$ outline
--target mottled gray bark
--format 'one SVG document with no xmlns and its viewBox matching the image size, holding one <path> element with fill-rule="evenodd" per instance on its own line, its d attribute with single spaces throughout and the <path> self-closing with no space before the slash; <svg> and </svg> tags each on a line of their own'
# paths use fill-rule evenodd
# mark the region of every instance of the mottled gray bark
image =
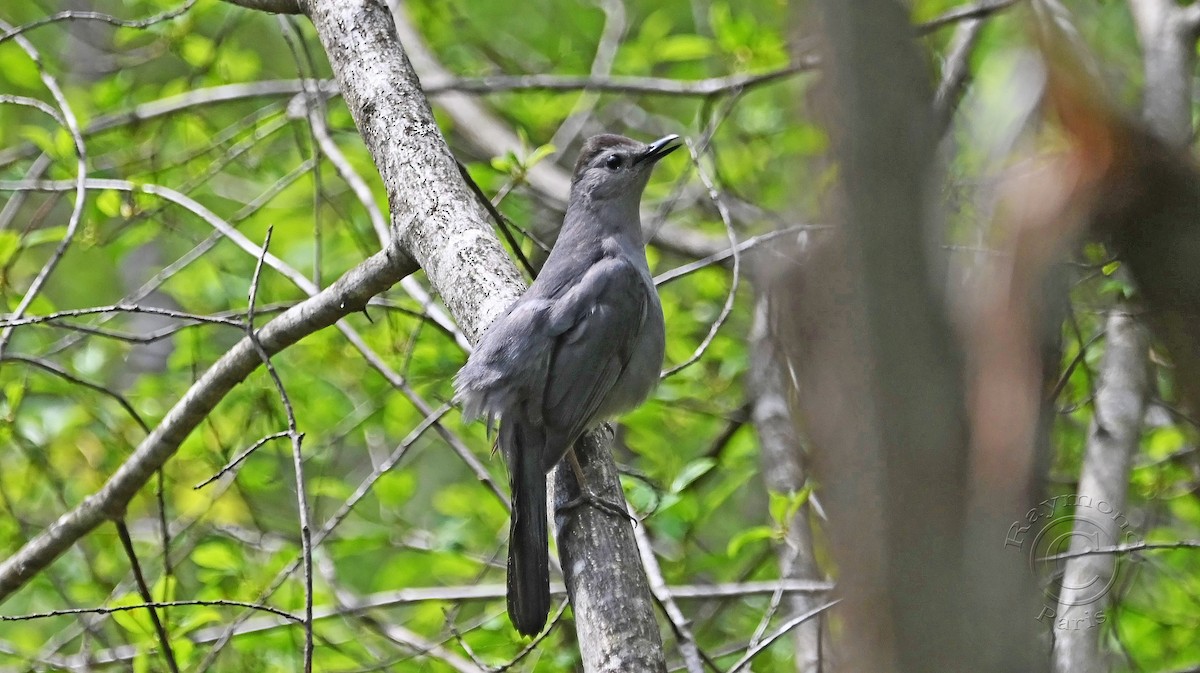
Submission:
<svg viewBox="0 0 1200 673">
<path fill-rule="evenodd" d="M 487 215 L 462 180 L 455 161 L 435 121 L 418 80 L 398 40 L 389 13 L 380 4 L 362 0 L 350 2 L 323 2 L 318 0 L 307 3 L 307 10 L 332 66 L 346 104 L 384 182 L 389 202 L 393 240 L 417 261 L 471 342 L 475 342 L 486 328 L 523 290 L 523 283 L 487 222 Z"/>
<path fill-rule="evenodd" d="M 1074 552 L 1118 545 L 1128 541 L 1129 522 L 1124 513 L 1132 457 L 1138 446 L 1149 384 L 1148 337 L 1143 327 L 1119 308 L 1109 314 L 1106 326 L 1106 349 L 1078 489 L 1070 551 Z M 1056 670 L 1062 673 L 1102 673 L 1110 669 L 1110 658 L 1101 649 L 1099 641 L 1103 613 L 1111 598 L 1107 590 L 1113 581 L 1117 559 L 1112 553 L 1072 557 L 1065 562 L 1054 623 L 1054 657 Z"/>
<path fill-rule="evenodd" d="M 643 569 L 630 521 L 591 506 L 583 506 L 564 511 L 558 509 L 580 495 L 574 476 L 564 462 L 551 473 L 550 487 L 561 566 L 576 622 L 577 639 L 585 672 L 590 673 L 665 673 L 666 667 L 660 632 L 653 613 L 652 595 Z M 576 443 L 575 449 L 590 490 L 611 502 L 624 502 L 618 471 L 609 451 L 613 438 L 611 427 L 606 425 Z"/>
</svg>

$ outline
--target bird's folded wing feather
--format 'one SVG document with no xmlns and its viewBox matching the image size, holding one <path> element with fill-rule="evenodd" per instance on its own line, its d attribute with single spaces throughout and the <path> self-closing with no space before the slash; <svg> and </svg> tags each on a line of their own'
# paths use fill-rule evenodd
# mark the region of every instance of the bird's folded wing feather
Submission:
<svg viewBox="0 0 1200 673">
<path fill-rule="evenodd" d="M 559 333 L 551 349 L 543 400 L 543 419 L 547 426 L 559 432 L 569 446 L 593 421 L 603 402 L 630 361 L 645 322 L 648 300 L 643 280 L 634 266 L 620 257 L 606 257 L 590 268 L 583 278 L 566 293 L 554 301 L 549 316 L 551 332 Z M 544 456 L 550 467 L 561 456 Z"/>
</svg>

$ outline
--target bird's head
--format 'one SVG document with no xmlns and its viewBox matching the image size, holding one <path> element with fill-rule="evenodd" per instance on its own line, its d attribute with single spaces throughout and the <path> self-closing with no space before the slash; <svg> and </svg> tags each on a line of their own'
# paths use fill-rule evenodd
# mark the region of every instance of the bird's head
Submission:
<svg viewBox="0 0 1200 673">
<path fill-rule="evenodd" d="M 593 202 L 600 202 L 632 197 L 635 204 L 639 200 L 654 165 L 662 158 L 681 146 L 679 136 L 672 134 L 647 144 L 614 134 L 603 134 L 588 138 L 581 150 L 575 166 L 572 183 L 572 200 L 582 197 Z"/>
</svg>

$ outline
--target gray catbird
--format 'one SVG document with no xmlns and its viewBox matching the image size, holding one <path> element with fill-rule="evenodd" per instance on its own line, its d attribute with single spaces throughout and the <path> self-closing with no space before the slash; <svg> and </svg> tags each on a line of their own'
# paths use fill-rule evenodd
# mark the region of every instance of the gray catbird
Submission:
<svg viewBox="0 0 1200 673">
<path fill-rule="evenodd" d="M 466 418 L 500 418 L 498 445 L 509 468 L 512 500 L 507 583 L 507 608 L 512 623 L 522 635 L 533 636 L 544 628 L 550 605 L 548 559 L 546 474 L 586 431 L 608 418 L 639 405 L 657 384 L 664 353 L 664 325 L 660 301 L 647 265 L 639 215 L 639 200 L 655 162 L 679 147 L 678 136 L 670 135 L 648 145 L 620 136 L 605 134 L 586 140 L 575 166 L 568 207 L 560 234 L 534 284 L 491 326 L 456 377 L 456 396 Z"/>
</svg>

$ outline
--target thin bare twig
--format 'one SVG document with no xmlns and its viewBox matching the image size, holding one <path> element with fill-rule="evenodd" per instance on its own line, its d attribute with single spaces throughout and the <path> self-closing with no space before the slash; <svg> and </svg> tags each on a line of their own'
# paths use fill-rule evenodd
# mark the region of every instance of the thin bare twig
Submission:
<svg viewBox="0 0 1200 673">
<path fill-rule="evenodd" d="M 251 454 L 260 447 L 270 441 L 291 436 L 290 430 L 284 430 L 266 436 L 260 439 L 248 448 L 238 454 L 225 465 L 217 472 L 201 482 L 192 487 L 194 489 L 200 489 L 217 480 L 234 469 Z"/>
<path fill-rule="evenodd" d="M 287 420 L 287 434 L 291 441 L 297 505 L 300 528 L 303 580 L 305 593 L 303 626 L 305 634 L 305 643 L 303 652 L 305 673 L 311 673 L 314 650 L 312 625 L 313 619 L 312 544 L 309 508 L 307 500 L 303 467 L 302 442 L 304 435 L 299 432 L 293 406 L 284 386 L 266 351 L 258 340 L 253 321 L 253 314 L 262 269 L 273 231 L 273 226 L 268 226 L 261 253 L 257 261 L 249 290 L 246 327 L 247 337 L 255 347 L 283 403 Z"/>
<path fill-rule="evenodd" d="M 314 139 L 321 152 L 348 186 L 366 212 L 382 249 L 389 245 L 391 237 L 387 221 L 377 204 L 372 190 L 330 136 L 323 109 L 315 103 L 321 99 L 315 91 L 304 96 L 307 110 L 307 116 Z M 470 344 L 454 322 L 433 302 L 432 298 L 416 279 L 410 276 L 400 280 L 400 287 L 421 306 L 427 317 L 443 331 L 451 336 L 464 351 L 471 352 Z M 313 88 L 317 86 L 317 80 L 307 80 Z"/>
<path fill-rule="evenodd" d="M 6 598 L 104 520 L 120 516 L 128 502 L 178 448 L 183 439 L 233 387 L 241 381 L 262 362 L 253 346 L 244 340 L 233 347 L 200 377 L 98 492 L 64 514 L 55 522 L 0 564 L 0 602 Z M 312 332 L 339 321 L 342 317 L 358 310 L 373 296 L 394 284 L 399 277 L 412 271 L 411 262 L 392 251 L 378 253 L 345 274 L 331 286 L 293 307 L 256 332 L 260 343 L 270 352 L 279 352 Z"/>
<path fill-rule="evenodd" d="M 286 277 L 309 295 L 316 294 L 319 289 L 307 278 L 275 256 L 267 253 L 222 218 L 190 197 L 176 190 L 160 185 L 112 179 L 85 178 L 82 182 L 84 189 L 107 190 L 144 193 L 159 197 L 183 207 L 199 217 L 248 254 L 257 258 L 262 254 L 265 264 Z M 71 181 L 0 181 L 0 191 L 28 190 L 57 192 L 69 190 L 75 186 Z"/>
<path fill-rule="evenodd" d="M 787 621 L 774 632 L 751 649 L 729 669 L 729 673 L 736 673 L 751 662 L 755 657 L 765 650 L 778 639 L 797 626 L 819 615 L 840 602 L 840 598 L 826 603 L 810 611 L 795 617 Z"/>
<path fill-rule="evenodd" d="M 172 673 L 180 673 L 166 628 L 159 618 L 158 609 L 154 604 L 154 598 L 142 572 L 128 529 L 123 519 L 117 519 L 115 523 L 122 546 L 130 562 L 132 573 L 162 649 L 162 653 Z"/>
<path fill-rule="evenodd" d="M 1143 541 L 1118 545 L 1100 547 L 1092 549 L 1082 549 L 1059 553 L 1038 558 L 1038 562 L 1052 562 L 1093 555 L 1123 554 L 1141 551 L 1173 550 L 1180 549 L 1200 549 L 1200 540 L 1182 540 L 1174 542 L 1149 542 Z"/>
<path fill-rule="evenodd" d="M 642 562 L 652 592 L 666 615 L 679 643 L 679 648 L 689 673 L 703 673 L 705 663 L 714 671 L 721 671 L 707 654 L 700 648 L 690 627 L 690 623 L 678 606 L 662 574 L 648 534 L 643 526 L 634 526 L 634 532 Z M 630 515 L 635 517 L 635 513 L 630 507 Z"/>
<path fill-rule="evenodd" d="M 102 394 L 116 401 L 130 416 L 147 435 L 152 431 L 133 407 L 122 395 L 104 386 L 80 378 L 68 372 L 57 365 L 44 359 L 30 356 L 12 354 L 0 356 L 0 362 L 8 361 L 25 363 L 53 374 L 74 384 L 82 386 Z"/>
<path fill-rule="evenodd" d="M 682 370 L 699 360 L 712 342 L 720 328 L 731 313 L 740 283 L 741 258 L 738 241 L 729 211 L 715 185 L 701 165 L 699 152 L 695 146 L 689 143 L 689 148 L 698 173 L 719 213 L 725 226 L 730 245 L 729 249 L 733 260 L 732 278 L 723 308 L 706 336 L 687 360 L 663 372 L 660 377 L 664 379 Z"/>
<path fill-rule="evenodd" d="M 690 263 L 671 269 L 656 276 L 654 280 L 656 287 L 661 287 L 680 278 L 728 259 L 736 253 L 746 252 L 758 246 L 775 240 L 779 238 L 797 234 L 812 229 L 824 229 L 825 225 L 798 225 L 755 236 L 741 241 L 735 246 L 726 248 L 716 253 Z"/>
<path fill-rule="evenodd" d="M 66 122 L 57 110 L 45 102 L 35 98 L 25 96 L 6 94 L 0 94 L 0 104 L 9 104 L 30 107 L 38 110 L 50 117 L 61 126 L 65 126 Z"/>
<path fill-rule="evenodd" d="M 313 537 L 312 542 L 313 547 L 319 546 L 349 515 L 357 504 L 370 492 L 376 481 L 398 464 L 415 442 L 450 409 L 450 405 L 443 405 L 425 417 L 401 442 L 386 460 L 373 470 Z M 219 635 L 213 639 L 215 643 L 196 670 L 204 671 L 211 665 L 220 651 L 239 630 L 248 617 L 248 612 L 232 620 L 226 625 L 222 627 Z M 301 559 L 297 559 L 277 573 L 270 585 L 260 595 L 259 603 L 272 595 L 291 575 L 299 566 Z M 312 615 L 306 615 L 307 623 L 311 626 Z"/>
<path fill-rule="evenodd" d="M 627 20 L 625 7 L 622 0 L 595 0 L 605 14 L 605 21 L 596 48 L 589 73 L 592 78 L 606 77 L 610 75 L 619 48 L 627 30 Z M 586 124 L 600 98 L 599 92 L 592 90 L 586 90 L 575 102 L 573 108 L 552 135 L 547 144 L 558 148 L 567 147 L 576 139 Z"/>
<path fill-rule="evenodd" d="M 181 6 L 141 19 L 123 19 L 110 15 L 98 12 L 72 10 L 62 11 L 26 24 L 16 27 L 8 26 L 0 37 L 0 44 L 9 39 L 20 35 L 30 30 L 56 22 L 72 20 L 97 21 L 118 27 L 141 29 L 178 17 L 187 11 L 195 4 L 196 0 L 187 0 Z"/>
<path fill-rule="evenodd" d="M 947 26 L 960 22 L 984 18 L 1014 5 L 1022 0 L 982 0 L 973 4 L 954 8 L 929 21 L 919 24 L 915 27 L 917 35 L 922 36 L 927 35 Z"/>
<path fill-rule="evenodd" d="M 19 615 L 0 615 L 0 622 L 15 622 L 49 618 L 61 616 L 94 614 L 102 615 L 153 608 L 190 607 L 196 606 L 235 607 L 258 611 L 267 612 L 287 622 L 299 623 L 302 619 L 286 611 L 259 604 L 221 599 L 219 600 L 197 600 L 163 601 L 122 606 L 65 609 Z"/>
<path fill-rule="evenodd" d="M 20 318 L 37 296 L 73 241 L 79 225 L 86 200 L 87 160 L 87 150 L 74 113 L 56 79 L 47 72 L 43 66 L 39 52 L 27 39 L 19 34 L 12 34 L 15 41 L 33 62 L 43 83 L 56 103 L 63 126 L 71 136 L 76 157 L 76 175 L 72 183 L 75 194 L 74 203 L 63 238 L 36 276 L 18 304 L 9 315 L 14 318 Z M 2 354 L 12 335 L 12 327 L 0 329 L 0 354 Z M 15 29 L 9 24 L 0 19 L 0 27 L 10 34 Z"/>
<path fill-rule="evenodd" d="M 156 315 L 193 321 L 224 325 L 244 329 L 243 322 L 218 316 L 209 316 L 181 311 L 173 309 L 121 303 L 111 305 L 63 310 L 36 316 L 27 316 L 17 319 L 0 319 L 0 327 L 14 327 L 51 322 L 65 318 L 112 313 L 136 313 Z"/>
</svg>

